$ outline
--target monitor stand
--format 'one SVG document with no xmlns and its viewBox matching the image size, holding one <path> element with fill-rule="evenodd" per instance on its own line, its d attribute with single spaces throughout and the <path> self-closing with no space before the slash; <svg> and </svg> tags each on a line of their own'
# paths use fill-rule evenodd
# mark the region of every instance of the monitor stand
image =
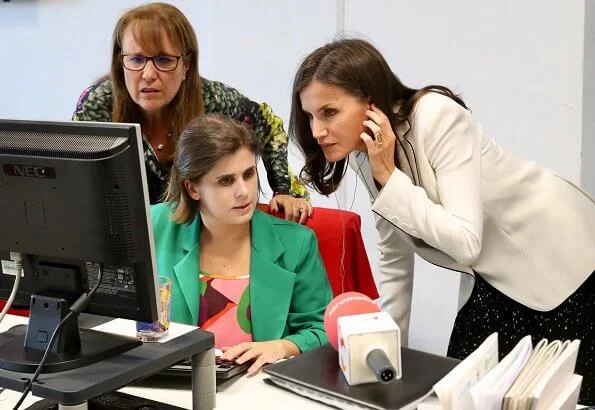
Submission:
<svg viewBox="0 0 595 410">
<path fill-rule="evenodd" d="M 184 325 L 172 322 L 170 330 L 171 340 L 161 343 L 144 343 L 133 349 L 92 364 L 63 372 L 41 375 L 37 383 L 33 384 L 31 394 L 37 397 L 48 399 L 66 409 L 76 409 L 82 402 L 89 401 L 90 407 L 94 402 L 94 398 L 119 389 L 136 381 L 158 373 L 166 368 L 187 358 L 192 356 L 192 409 L 215 409 L 216 387 L 214 339 L 213 334 L 197 328 L 190 330 Z M 0 387 L 23 392 L 27 386 L 32 374 L 4 370 L 0 368 Z M 0 333 L 0 353 L 3 349 L 4 342 L 8 341 L 18 334 L 23 333 L 25 319 L 20 317 L 11 317 L 8 321 L 16 325 Z M 102 323 L 110 322 L 108 318 L 101 318 L 96 316 L 81 314 L 79 323 L 84 327 L 92 327 Z M 134 326 L 134 321 L 118 321 L 111 329 L 115 332 L 124 331 L 129 326 Z"/>
<path fill-rule="evenodd" d="M 69 304 L 64 298 L 40 295 L 32 295 L 30 306 L 30 317 L 26 332 L 22 331 L 14 338 L 0 346 L 0 369 L 24 373 L 34 373 L 42 358 L 53 333 L 60 322 L 69 312 Z M 77 368 L 91 364 L 119 354 L 143 344 L 138 339 L 86 329 L 79 329 L 78 316 L 74 315 L 62 326 L 58 333 L 43 370 L 44 373 L 60 372 Z"/>
</svg>

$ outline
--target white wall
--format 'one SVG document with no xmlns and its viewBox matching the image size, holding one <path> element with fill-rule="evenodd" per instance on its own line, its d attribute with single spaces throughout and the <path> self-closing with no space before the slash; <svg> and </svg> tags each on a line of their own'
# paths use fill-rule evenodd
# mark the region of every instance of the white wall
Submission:
<svg viewBox="0 0 595 410">
<path fill-rule="evenodd" d="M 582 170 L 581 178 L 582 186 L 595 197 L 595 1 L 587 1 L 585 9 L 584 49 L 583 88 L 583 115 L 582 150 Z"/>
<path fill-rule="evenodd" d="M 170 2 L 181 8 L 196 27 L 200 44 L 200 66 L 203 76 L 231 84 L 253 99 L 268 102 L 287 124 L 289 115 L 290 84 L 300 59 L 315 48 L 332 39 L 338 27 L 362 33 L 378 46 L 402 81 L 413 86 L 439 82 L 461 92 L 488 133 L 505 147 L 557 170 L 563 175 L 578 181 L 581 174 L 581 136 L 583 108 L 583 56 L 585 13 L 585 1 L 535 0 L 489 2 L 424 0 L 416 2 L 403 0 L 250 0 L 178 0 Z M 0 117 L 61 120 L 69 119 L 80 91 L 98 76 L 108 71 L 110 39 L 114 24 L 123 10 L 143 3 L 135 0 L 14 0 L 9 3 L 0 2 L 0 76 L 1 80 Z M 417 261 L 411 336 L 411 346 L 444 354 L 455 313 L 458 276 Z M 375 233 L 366 193 L 349 174 L 337 195 L 327 199 L 313 195 L 314 204 L 353 210 L 363 215 L 365 241 L 376 273 Z M 297 150 L 291 147 L 290 160 L 295 171 L 302 165 Z"/>
</svg>

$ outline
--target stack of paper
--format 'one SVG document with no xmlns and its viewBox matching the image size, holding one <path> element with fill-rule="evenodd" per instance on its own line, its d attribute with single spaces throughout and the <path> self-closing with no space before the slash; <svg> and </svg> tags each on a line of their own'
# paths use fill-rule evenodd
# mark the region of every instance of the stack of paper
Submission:
<svg viewBox="0 0 595 410">
<path fill-rule="evenodd" d="M 445 410 L 465 410 L 474 408 L 469 388 L 475 384 L 495 366 L 498 362 L 498 337 L 497 333 L 493 333 L 472 353 L 434 386 L 434 390 L 440 402 L 441 407 Z"/>
<path fill-rule="evenodd" d="M 504 396 L 511 386 L 527 362 L 531 354 L 532 348 L 531 336 L 525 336 L 512 351 L 485 376 L 469 389 L 476 410 L 501 410 Z"/>
<path fill-rule="evenodd" d="M 497 332 L 487 338 L 481 346 L 434 386 L 436 399 L 427 401 L 428 409 L 435 407 L 437 402 L 443 410 L 530 410 L 553 409 L 570 410 L 575 409 L 583 376 L 574 374 L 580 341 L 548 341 L 544 338 L 533 348 L 530 335 L 525 337 L 498 363 L 498 343 Z"/>
<path fill-rule="evenodd" d="M 576 361 L 580 344 L 579 340 L 562 342 L 557 340 L 550 343 L 543 339 L 533 351 L 528 363 L 505 396 L 502 408 L 506 410 L 543 409 L 547 408 L 572 409 L 576 407 L 582 377 L 574 374 Z M 561 402 L 561 406 L 552 407 L 552 401 Z"/>
</svg>

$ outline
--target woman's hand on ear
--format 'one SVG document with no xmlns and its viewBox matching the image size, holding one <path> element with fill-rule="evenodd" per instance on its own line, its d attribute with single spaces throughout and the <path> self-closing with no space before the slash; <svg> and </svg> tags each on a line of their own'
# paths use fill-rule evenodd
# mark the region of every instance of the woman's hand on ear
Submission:
<svg viewBox="0 0 595 410">
<path fill-rule="evenodd" d="M 284 211 L 285 217 L 286 220 L 290 220 L 304 224 L 308 218 L 312 216 L 313 212 L 313 208 L 309 201 L 302 198 L 295 198 L 289 195 L 279 194 L 273 197 L 270 202 L 269 205 L 272 212 L 277 212 Z"/>
<path fill-rule="evenodd" d="M 367 151 L 370 161 L 372 174 L 374 178 L 380 185 L 385 186 L 396 167 L 395 162 L 395 153 L 396 137 L 388 117 L 379 109 L 375 105 L 371 105 L 371 109 L 366 111 L 367 118 L 363 123 L 374 135 L 374 139 L 364 131 L 359 135 L 367 147 Z"/>
</svg>

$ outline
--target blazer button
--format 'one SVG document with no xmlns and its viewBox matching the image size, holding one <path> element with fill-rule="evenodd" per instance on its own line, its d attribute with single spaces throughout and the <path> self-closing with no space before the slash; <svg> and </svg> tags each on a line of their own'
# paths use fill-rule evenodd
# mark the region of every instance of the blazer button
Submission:
<svg viewBox="0 0 595 410">
<path fill-rule="evenodd" d="M 381 208 L 382 213 L 386 213 L 385 214 L 389 213 L 389 209 L 386 207 L 382 207 L 384 208 Z"/>
<path fill-rule="evenodd" d="M 392 219 L 393 222 L 398 222 L 399 220 L 398 216 L 393 216 Z"/>
<path fill-rule="evenodd" d="M 413 234 L 411 235 L 418 236 L 419 236 L 419 234 L 418 230 L 414 229 L 412 229 L 411 233 Z"/>
</svg>

